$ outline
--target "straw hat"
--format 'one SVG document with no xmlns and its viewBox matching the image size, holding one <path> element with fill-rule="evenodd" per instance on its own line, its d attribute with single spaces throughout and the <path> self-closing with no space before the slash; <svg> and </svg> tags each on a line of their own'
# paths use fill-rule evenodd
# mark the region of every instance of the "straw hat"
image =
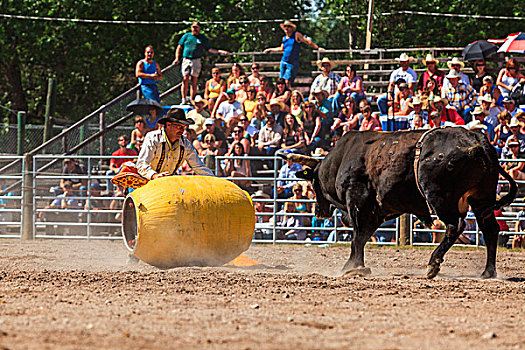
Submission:
<svg viewBox="0 0 525 350">
<path fill-rule="evenodd" d="M 260 198 L 265 199 L 270 199 L 270 196 L 262 191 L 263 190 L 258 190 L 252 195 L 252 199 Z"/>
<path fill-rule="evenodd" d="M 399 58 L 397 58 L 394 60 L 401 62 L 411 62 L 414 58 L 407 55 L 406 53 L 402 53 Z"/>
<path fill-rule="evenodd" d="M 463 62 L 456 57 L 454 57 L 449 61 L 447 63 L 447 67 L 448 65 L 449 69 L 453 69 L 452 66 L 453 65 L 457 64 L 461 65 L 461 68 L 464 68 L 465 65 L 464 62 Z"/>
<path fill-rule="evenodd" d="M 422 103 L 422 102 L 419 96 L 414 96 L 416 97 L 413 97 L 411 102 L 409 102 L 409 105 L 412 109 L 414 105 L 421 105 Z"/>
<path fill-rule="evenodd" d="M 205 99 L 201 97 L 203 96 L 197 95 L 194 100 L 193 103 L 195 105 L 199 103 L 201 103 L 203 104 L 203 108 L 204 108 L 208 105 L 208 101 Z"/>
<path fill-rule="evenodd" d="M 474 121 L 469 122 L 466 126 L 468 130 L 483 130 L 487 129 L 487 126 L 481 123 L 482 122 L 478 120 L 474 120 Z"/>
<path fill-rule="evenodd" d="M 269 104 L 267 104 L 267 108 L 269 108 L 274 105 L 279 105 L 281 109 L 284 109 L 284 104 L 278 100 L 276 99 L 271 99 Z"/>
<path fill-rule="evenodd" d="M 476 106 L 474 110 L 470 113 L 473 115 L 482 114 L 487 115 L 490 113 L 479 106 Z"/>
<path fill-rule="evenodd" d="M 451 79 L 459 79 L 460 77 L 458 73 L 459 72 L 457 72 L 453 69 L 452 68 L 446 76 L 446 78 Z"/>
<path fill-rule="evenodd" d="M 323 148 L 316 148 L 314 152 L 313 152 L 310 154 L 314 157 L 320 157 L 324 156 L 324 152 L 325 152 Z"/>
<path fill-rule="evenodd" d="M 493 103 L 494 100 L 493 99 L 490 95 L 486 94 L 484 95 L 479 97 L 478 100 L 480 103 L 485 102 Z"/>
<path fill-rule="evenodd" d="M 430 62 L 435 62 L 437 64 L 438 62 L 433 56 L 432 54 L 427 54 L 425 59 L 422 61 L 424 65 L 428 65 L 426 64 Z"/>
<path fill-rule="evenodd" d="M 515 127 L 520 126 L 518 119 L 516 117 L 512 117 L 510 122 L 508 126 L 511 127 Z"/>
<path fill-rule="evenodd" d="M 321 69 L 323 64 L 328 63 L 330 64 L 332 70 L 335 66 L 335 64 L 327 57 L 323 57 L 323 59 L 319 61 L 317 61 L 317 65 L 319 69 Z"/>
<path fill-rule="evenodd" d="M 329 96 L 329 93 L 325 90 L 324 90 L 319 87 L 318 87 L 312 91 L 312 95 L 315 95 L 321 93 L 324 95 L 324 99 L 325 98 Z"/>
<path fill-rule="evenodd" d="M 445 106 L 448 104 L 448 100 L 445 98 L 443 98 L 439 96 L 435 96 L 432 102 L 431 103 L 431 104 L 435 104 L 441 102 L 443 102 Z"/>
<path fill-rule="evenodd" d="M 292 22 L 288 20 L 285 20 L 284 22 L 280 24 L 280 27 L 284 30 L 285 25 L 288 26 L 288 25 L 294 28 L 292 29 L 294 30 L 296 29 L 296 25 Z"/>
</svg>

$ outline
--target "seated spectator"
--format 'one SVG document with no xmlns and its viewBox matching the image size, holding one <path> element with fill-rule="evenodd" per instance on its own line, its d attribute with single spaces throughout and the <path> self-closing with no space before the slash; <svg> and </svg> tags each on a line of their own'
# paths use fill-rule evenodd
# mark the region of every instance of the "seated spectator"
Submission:
<svg viewBox="0 0 525 350">
<path fill-rule="evenodd" d="M 63 188 L 66 181 L 72 184 L 73 191 L 75 196 L 82 196 L 86 193 L 87 187 L 87 179 L 68 178 L 64 178 L 60 180 L 60 185 L 52 188 L 52 191 L 56 197 L 63 192 Z M 87 175 L 87 172 L 83 164 L 77 163 L 75 159 L 71 158 L 65 158 L 63 164 L 62 175 Z"/>
<path fill-rule="evenodd" d="M 520 71 L 519 63 L 516 59 L 512 58 L 507 61 L 505 68 L 501 69 L 496 80 L 496 84 L 499 88 L 503 97 L 504 98 L 509 96 L 513 88 L 521 81 L 525 81 L 525 77 Z"/>
<path fill-rule="evenodd" d="M 273 212 L 273 210 L 267 206 L 267 202 L 258 200 L 266 200 L 270 199 L 270 196 L 262 191 L 263 190 L 258 190 L 251 196 L 253 201 L 255 212 L 256 217 L 255 232 L 255 237 L 256 239 L 260 238 L 268 240 L 273 238 L 273 230 L 272 225 L 269 224 L 270 220 L 273 217 L 270 215 L 263 215 L 265 214 L 269 214 Z"/>
<path fill-rule="evenodd" d="M 303 112 L 302 105 L 304 102 L 304 98 L 301 92 L 297 90 L 293 90 L 291 95 L 291 99 L 290 112 L 296 119 L 300 126 L 303 127 L 302 122 Z"/>
<path fill-rule="evenodd" d="M 274 155 L 277 150 L 279 149 L 283 135 L 283 129 L 280 125 L 276 123 L 275 118 L 273 114 L 267 114 L 266 119 L 266 125 L 264 125 L 259 133 L 258 142 L 258 155 Z"/>
<path fill-rule="evenodd" d="M 486 115 L 485 120 L 488 124 L 492 125 L 493 132 L 499 123 L 497 115 L 503 110 L 497 106 L 493 106 L 493 98 L 488 95 L 479 96 L 478 101 L 481 105 L 482 109 L 484 110 Z M 488 136 L 490 136 L 490 140 L 493 141 L 495 136 L 496 135 L 492 134 Z"/>
<path fill-rule="evenodd" d="M 495 106 L 503 107 L 503 97 L 499 88 L 495 84 L 494 86 L 493 78 L 489 75 L 488 75 L 483 78 L 483 85 L 480 89 L 480 93 L 479 91 L 480 96 L 490 96 L 493 101 L 491 104 L 492 107 L 497 107 Z"/>
<path fill-rule="evenodd" d="M 362 117 L 361 125 L 360 126 L 359 131 L 374 130 L 381 130 L 381 127 L 379 121 L 372 114 L 371 107 L 368 102 L 367 100 L 362 100 L 359 105 Z"/>
<path fill-rule="evenodd" d="M 145 136 L 151 129 L 147 128 L 144 118 L 141 116 L 137 116 L 134 120 L 135 129 L 132 131 L 131 136 L 131 148 L 137 150 L 137 154 L 139 152 Z"/>
<path fill-rule="evenodd" d="M 251 177 L 250 166 L 250 161 L 246 159 L 226 159 L 226 166 L 224 172 L 225 176 L 234 178 L 245 177 Z M 248 156 L 244 149 L 242 144 L 238 141 L 234 141 L 231 148 L 233 149 L 231 156 L 242 157 Z M 242 188 L 246 189 L 251 186 L 251 182 L 246 180 L 230 180 Z"/>
<path fill-rule="evenodd" d="M 231 89 L 235 91 L 239 90 L 240 86 L 241 86 L 240 82 L 241 76 L 245 76 L 245 74 L 244 70 L 240 64 L 236 63 L 234 63 L 231 68 L 231 71 L 227 79 L 227 89 Z"/>
<path fill-rule="evenodd" d="M 338 92 L 335 98 L 338 103 L 337 109 L 340 109 L 340 104 L 344 103 L 344 102 L 348 97 L 352 97 L 357 105 L 361 100 L 366 98 L 364 90 L 363 79 L 357 75 L 356 67 L 348 64 L 345 69 L 345 76 L 341 78 L 338 87 Z"/>
<path fill-rule="evenodd" d="M 257 102 L 256 101 L 256 96 L 257 92 L 255 88 L 256 87 L 249 87 L 247 91 L 247 97 L 242 104 L 243 109 L 244 113 L 248 120 L 250 120 L 253 118 L 253 114 L 256 107 Z"/>
<path fill-rule="evenodd" d="M 447 99 L 436 96 L 434 100 L 431 104 L 432 109 L 440 113 L 441 117 L 441 121 L 444 123 L 448 122 L 457 125 L 465 125 L 464 121 L 456 111 L 455 109 L 448 106 L 448 101 Z M 430 126 L 434 126 L 433 124 L 429 122 Z"/>
<path fill-rule="evenodd" d="M 291 90 L 287 87 L 286 82 L 284 78 L 278 78 L 276 82 L 276 88 L 273 93 L 271 97 L 271 100 L 276 100 L 282 103 L 283 107 L 282 108 L 283 112 L 288 113 L 290 110 L 291 101 L 290 103 L 291 94 Z"/>
<path fill-rule="evenodd" d="M 408 84 L 409 89 L 413 92 L 417 81 L 417 74 L 409 65 L 413 58 L 408 56 L 406 53 L 402 53 L 399 58 L 396 58 L 396 61 L 399 61 L 400 67 L 392 72 L 389 79 L 389 83 L 387 93 L 379 98 L 377 102 L 379 110 L 381 115 L 387 115 L 388 111 L 388 106 L 393 104 L 394 97 L 398 90 L 396 86 L 402 82 Z"/>
<path fill-rule="evenodd" d="M 214 135 L 210 133 L 205 136 L 204 141 L 204 146 L 199 152 L 199 156 L 205 157 L 209 155 L 218 156 L 216 155 L 221 155 L 221 152 L 219 148 L 217 148 L 216 143 L 216 139 Z"/>
<path fill-rule="evenodd" d="M 302 122 L 305 133 L 305 140 L 308 151 L 309 152 L 315 149 L 321 138 L 318 135 L 321 129 L 321 114 L 318 110 L 315 104 L 311 101 L 305 101 L 302 106 L 304 114 L 303 115 L 303 120 Z"/>
<path fill-rule="evenodd" d="M 525 173 L 523 169 L 525 165 L 525 162 L 505 162 L 502 166 L 511 176 L 515 180 L 525 180 Z M 515 160 L 524 158 L 520 154 L 520 141 L 513 139 L 515 140 L 509 140 L 506 147 L 510 150 L 510 154 L 504 158 L 511 159 Z"/>
<path fill-rule="evenodd" d="M 409 104 L 412 109 L 408 116 L 408 125 L 411 130 L 418 129 L 422 127 L 428 123 L 428 112 L 422 109 L 422 103 L 421 99 L 416 95 Z"/>
<path fill-rule="evenodd" d="M 432 91 L 435 87 L 436 91 L 440 89 L 443 84 L 443 80 L 445 76 L 445 73 L 437 68 L 438 61 L 431 54 L 427 54 L 425 60 L 422 61 L 427 68 L 427 69 L 420 77 L 417 83 L 417 91 L 420 96 L 427 88 L 428 81 L 431 80 L 434 82 L 434 86 L 431 91 Z"/>
<path fill-rule="evenodd" d="M 44 210 L 52 209 L 69 210 L 78 210 L 82 209 L 81 202 L 77 199 L 75 197 L 72 184 L 70 181 L 64 181 L 61 185 L 63 193 L 57 196 L 58 197 L 48 205 L 44 207 Z M 44 221 L 59 222 L 79 222 L 79 213 L 53 212 L 47 212 L 41 211 L 39 214 L 39 218 Z M 63 234 L 66 230 L 66 225 L 58 225 L 58 226 L 54 233 L 57 234 Z"/>
<path fill-rule="evenodd" d="M 333 105 L 328 98 L 328 93 L 324 90 L 318 89 L 311 92 L 315 99 L 311 101 L 313 101 L 316 106 L 318 111 L 324 115 L 324 118 L 327 118 L 333 122 L 333 119 L 335 115 L 335 112 L 333 108 Z"/>
<path fill-rule="evenodd" d="M 486 70 L 486 64 L 485 60 L 477 60 L 474 64 L 474 74 L 471 75 L 470 78 L 473 89 L 478 93 L 480 93 L 480 90 L 484 84 L 483 81 L 486 77 L 490 77 L 490 75 Z"/>
<path fill-rule="evenodd" d="M 391 106 L 389 109 L 389 115 L 402 116 L 407 116 L 410 112 L 411 108 L 410 107 L 410 102 L 412 99 L 412 95 L 411 91 L 406 83 L 400 83 L 399 86 L 399 90 L 396 94 L 394 99 L 393 110 Z"/>
<path fill-rule="evenodd" d="M 520 147 L 519 152 L 524 154 L 525 150 L 525 135 L 520 130 L 521 126 L 517 118 L 513 117 L 509 123 L 509 127 L 511 131 L 512 135 L 508 137 L 505 145 L 502 150 L 503 157 L 508 158 L 512 158 L 512 153 L 509 147 L 510 141 L 516 140 L 520 143 Z"/>
<path fill-rule="evenodd" d="M 226 153 L 226 149 L 227 145 L 226 137 L 222 130 L 216 127 L 216 119 L 212 118 L 207 118 L 204 124 L 205 129 L 199 136 L 198 141 L 193 142 L 194 147 L 198 150 L 205 148 L 204 141 L 207 134 L 213 134 L 215 138 L 215 145 L 221 150 L 221 154 Z"/>
<path fill-rule="evenodd" d="M 297 181 L 292 188 L 293 196 L 288 199 L 292 200 L 301 201 L 305 201 L 309 199 L 304 193 L 303 185 Z M 311 203 L 293 202 L 297 213 L 308 214 L 312 212 Z M 303 217 L 304 226 L 311 226 L 311 219 L 308 217 Z"/>
<path fill-rule="evenodd" d="M 147 118 L 143 118 L 146 123 L 146 127 L 151 130 L 153 130 L 157 129 L 161 127 L 159 123 L 158 125 L 157 122 L 162 117 L 157 109 L 157 108 L 152 107 L 149 111 L 149 117 Z"/>
<path fill-rule="evenodd" d="M 276 99 L 271 99 L 269 105 L 268 103 L 267 107 L 270 111 L 270 113 L 274 116 L 276 121 L 280 126 L 284 127 L 284 122 L 285 116 L 288 114 L 284 111 L 285 107 L 284 104 L 280 101 Z"/>
<path fill-rule="evenodd" d="M 238 90 L 236 92 L 236 100 L 243 105 L 244 105 L 244 101 L 248 98 L 248 89 L 250 88 L 250 84 L 248 79 L 246 75 L 242 76 L 241 76 L 239 81 L 240 85 Z"/>
<path fill-rule="evenodd" d="M 509 124 L 511 120 L 511 115 L 508 111 L 504 111 L 497 115 L 499 124 L 494 129 L 495 134 L 492 144 L 500 151 L 497 153 L 501 153 L 501 149 L 504 147 L 509 136 L 513 135 L 512 134 Z"/>
<path fill-rule="evenodd" d="M 260 87 L 258 92 L 260 93 L 264 93 L 267 102 L 268 101 L 269 101 L 275 89 L 275 87 L 271 78 L 266 76 L 264 76 L 260 78 Z"/>
<path fill-rule="evenodd" d="M 488 136 L 486 137 L 490 140 L 494 137 L 494 129 L 493 125 L 485 121 L 485 119 L 488 114 L 482 107 L 478 106 L 472 112 L 473 117 L 473 121 L 467 124 L 467 128 L 470 130 L 476 129 L 480 130 Z"/>
<path fill-rule="evenodd" d="M 309 100 L 313 100 L 315 91 L 322 90 L 327 92 L 327 96 L 334 95 L 337 91 L 341 78 L 338 74 L 331 71 L 336 65 L 325 56 L 323 59 L 317 62 L 318 67 L 322 73 L 315 78 L 311 86 Z"/>
<path fill-rule="evenodd" d="M 519 248 L 524 249 L 525 247 L 525 210 L 520 210 L 517 215 L 518 222 L 517 220 L 515 228 L 516 233 L 514 236 L 512 243 L 512 249 L 516 249 Z"/>
<path fill-rule="evenodd" d="M 285 118 L 285 123 L 283 131 L 283 136 L 281 144 L 281 149 L 276 152 L 278 153 L 283 152 L 289 150 L 294 153 L 306 154 L 306 145 L 304 135 L 304 130 L 300 127 L 295 118 L 295 117 L 288 113 Z"/>
<path fill-rule="evenodd" d="M 266 102 L 266 95 L 262 92 L 258 92 L 256 96 L 256 105 L 254 110 L 252 119 L 250 121 L 250 125 L 259 130 L 261 129 L 265 122 L 266 115 L 269 113 Z"/>
<path fill-rule="evenodd" d="M 278 178 L 287 179 L 296 179 L 295 173 L 302 170 L 302 166 L 287 159 L 279 171 Z M 277 180 L 277 198 L 281 199 L 285 199 L 289 198 L 293 195 L 292 191 L 295 181 L 283 180 Z M 273 194 L 274 189 L 272 189 L 272 198 Z M 286 151 L 287 153 L 291 153 L 290 151 Z"/>
<path fill-rule="evenodd" d="M 332 128 L 335 133 L 341 134 L 341 129 L 343 132 L 343 134 L 351 130 L 359 130 L 359 116 L 357 112 L 356 114 L 357 107 L 353 97 L 349 96 L 344 100 L 344 106 L 338 116 L 334 121 Z"/>
<path fill-rule="evenodd" d="M 250 153 L 251 145 L 251 139 L 250 135 L 246 135 L 242 126 L 236 125 L 238 126 L 233 127 L 233 140 L 226 155 L 232 155 L 234 151 L 234 146 L 236 142 L 240 143 L 243 147 L 244 153 L 248 154 Z"/>
<path fill-rule="evenodd" d="M 505 97 L 502 101 L 503 105 L 505 110 L 509 112 L 512 117 L 514 117 L 519 111 L 518 107 L 517 109 L 516 106 L 515 101 L 509 97 Z"/>
<path fill-rule="evenodd" d="M 422 102 L 422 109 L 427 111 L 430 109 L 430 105 L 434 100 L 437 96 L 441 96 L 441 93 L 437 86 L 437 82 L 433 78 L 429 78 L 426 82 L 426 84 L 422 92 L 420 97 Z"/>
<path fill-rule="evenodd" d="M 305 240 L 306 236 L 306 230 L 296 229 L 299 227 L 304 227 L 303 222 L 303 217 L 299 216 L 293 216 L 296 212 L 296 208 L 294 203 L 285 203 L 284 210 L 280 212 L 277 217 L 278 223 L 277 221 L 276 226 L 282 229 L 278 230 L 279 233 L 279 239 L 294 240 Z"/>
<path fill-rule="evenodd" d="M 258 130 L 253 126 L 250 124 L 248 119 L 246 116 L 242 116 L 239 120 L 238 126 L 242 128 L 244 130 L 243 133 L 243 138 L 244 138 L 249 141 L 249 146 L 251 151 L 251 148 L 255 147 L 255 139 L 257 138 L 259 130 Z"/>
<path fill-rule="evenodd" d="M 225 80 L 221 78 L 220 73 L 220 68 L 214 67 L 211 72 L 213 77 L 207 81 L 205 85 L 204 99 L 209 102 L 208 103 L 209 110 L 213 116 L 214 115 L 219 104 L 223 99 L 226 91 L 226 84 Z"/>
<path fill-rule="evenodd" d="M 227 96 L 227 100 L 221 103 L 218 108 L 216 113 L 216 117 L 224 122 L 226 134 L 229 134 L 229 131 L 232 129 L 233 125 L 237 125 L 240 116 L 244 115 L 241 104 L 236 100 L 236 95 L 234 89 L 228 89 L 226 92 Z"/>
<path fill-rule="evenodd" d="M 428 125 L 432 128 L 438 128 L 442 126 L 445 122 L 443 121 L 442 120 L 440 113 L 437 111 L 432 111 L 429 116 L 429 121 Z"/>
<path fill-rule="evenodd" d="M 450 83 L 443 86 L 441 96 L 447 99 L 450 106 L 454 107 L 459 115 L 460 114 L 465 123 L 472 120 L 470 113 L 477 100 L 477 94 L 471 86 L 459 81 L 459 76 L 455 70 L 451 70 L 446 77 Z"/>
<path fill-rule="evenodd" d="M 135 157 L 139 154 L 135 150 L 127 148 L 127 146 L 129 141 L 127 135 L 121 135 L 118 139 L 119 149 L 112 153 L 112 157 L 128 156 Z M 111 158 L 109 166 L 109 171 L 105 174 L 111 177 L 118 174 L 123 163 L 134 160 L 132 158 Z M 108 191 L 111 191 L 113 186 L 109 178 L 107 182 L 107 187 Z"/>
<path fill-rule="evenodd" d="M 464 68 L 464 62 L 463 62 L 459 59 L 460 58 L 454 57 L 449 61 L 448 60 L 447 65 L 449 69 L 450 70 L 454 70 L 456 73 L 460 82 L 464 84 L 466 86 L 470 86 L 471 88 L 471 83 L 469 77 L 465 74 L 460 71 Z M 445 76 L 443 83 L 442 89 L 446 87 L 446 88 L 450 88 L 450 83 L 449 78 Z"/>
<path fill-rule="evenodd" d="M 248 76 L 248 79 L 250 83 L 250 86 L 254 87 L 257 90 L 257 92 L 260 86 L 260 77 L 261 79 L 260 71 L 260 67 L 259 63 L 254 62 L 251 66 L 251 70 L 252 74 Z"/>
<path fill-rule="evenodd" d="M 185 136 L 193 145 L 198 138 L 196 133 L 195 130 L 191 129 L 188 127 L 187 126 L 183 132 L 183 136 Z M 196 148 L 197 152 L 201 151 L 200 150 L 200 148 Z M 196 144 L 199 146 L 201 145 Z"/>
<path fill-rule="evenodd" d="M 193 104 L 195 108 L 188 112 L 186 117 L 193 120 L 194 124 L 190 125 L 188 128 L 195 131 L 197 136 L 201 134 L 205 130 L 204 125 L 205 120 L 210 117 L 210 113 L 205 109 L 207 106 L 208 102 L 199 95 L 197 95 L 194 100 Z"/>
</svg>

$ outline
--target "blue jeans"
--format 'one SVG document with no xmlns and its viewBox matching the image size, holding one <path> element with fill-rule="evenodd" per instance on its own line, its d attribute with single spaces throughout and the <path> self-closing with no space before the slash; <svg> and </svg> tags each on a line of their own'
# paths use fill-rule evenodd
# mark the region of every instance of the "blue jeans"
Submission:
<svg viewBox="0 0 525 350">
<path fill-rule="evenodd" d="M 281 61 L 280 64 L 280 77 L 291 82 L 289 83 L 293 83 L 296 77 L 299 70 L 299 61 L 289 63 L 287 62 Z"/>
<path fill-rule="evenodd" d="M 336 117 L 338 113 L 341 110 L 348 95 L 344 94 L 339 93 L 341 92 L 336 92 L 333 99 L 332 103 L 332 107 L 334 111 L 337 111 Z M 366 98 L 357 93 L 353 92 L 350 96 L 354 99 L 355 103 L 355 106 L 358 107 L 361 100 L 365 99 Z"/>
<path fill-rule="evenodd" d="M 377 101 L 378 107 L 381 115 L 383 116 L 388 114 L 388 101 L 387 94 L 384 94 L 379 97 Z"/>
<path fill-rule="evenodd" d="M 158 84 L 150 84 L 148 85 L 140 85 L 141 90 L 144 97 L 144 98 L 156 101 L 160 103 L 160 98 L 159 91 L 157 85 Z"/>
</svg>

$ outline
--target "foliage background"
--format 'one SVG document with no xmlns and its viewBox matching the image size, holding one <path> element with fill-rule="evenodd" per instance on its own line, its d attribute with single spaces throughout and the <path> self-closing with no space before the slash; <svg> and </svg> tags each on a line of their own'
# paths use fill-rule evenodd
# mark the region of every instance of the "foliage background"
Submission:
<svg viewBox="0 0 525 350">
<path fill-rule="evenodd" d="M 134 65 L 142 57 L 144 47 L 149 44 L 155 47 L 157 61 L 163 68 L 173 61 L 174 50 L 180 37 L 190 26 L 186 24 L 172 25 L 88 24 L 51 21 L 40 21 L 0 18 L 0 104 L 16 110 L 27 110 L 30 123 L 41 123 L 43 119 L 48 78 L 55 77 L 58 81 L 56 115 L 61 118 L 77 120 L 135 84 Z M 315 42 L 326 48 L 348 48 L 350 32 L 353 48 L 364 48 L 367 8 L 367 1 L 332 0 L 328 1 L 313 0 L 273 1 L 266 0 L 166 1 L 147 0 L 143 1 L 121 0 L 113 1 L 91 0 L 1 0 L 0 13 L 33 16 L 117 20 L 173 21 L 194 20 L 209 21 L 242 20 L 253 21 L 265 19 L 286 18 L 300 19 L 315 16 L 344 16 L 342 20 L 298 21 L 298 30 L 314 38 Z M 508 33 L 520 31 L 523 21 L 501 20 L 487 20 L 407 15 L 375 16 L 373 31 L 373 47 L 389 48 L 423 46 L 463 46 L 475 40 L 490 38 L 504 38 Z M 375 13 L 408 10 L 502 16 L 525 16 L 524 0 L 514 1 L 468 0 L 461 1 L 427 0 L 391 0 L 375 2 Z M 276 23 L 252 23 L 243 24 L 211 24 L 203 27 L 203 31 L 211 40 L 213 46 L 234 52 L 259 51 L 267 47 L 279 45 L 282 32 Z M 14 123 L 16 116 L 0 108 L 0 118 L 8 118 Z M 352 19 L 350 15 L 363 15 Z"/>
</svg>

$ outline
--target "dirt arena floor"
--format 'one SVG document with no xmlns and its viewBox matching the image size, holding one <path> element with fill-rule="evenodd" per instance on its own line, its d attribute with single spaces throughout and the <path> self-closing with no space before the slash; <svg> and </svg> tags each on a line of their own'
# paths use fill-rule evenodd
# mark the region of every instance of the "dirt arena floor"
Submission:
<svg viewBox="0 0 525 350">
<path fill-rule="evenodd" d="M 0 349 L 448 349 L 525 349 L 525 252 L 503 251 L 498 254 L 498 279 L 482 280 L 478 278 L 484 266 L 485 250 L 453 250 L 448 253 L 440 275 L 430 282 L 423 277 L 431 249 L 367 248 L 366 264 L 373 269 L 371 276 L 340 276 L 339 272 L 349 253 L 349 246 L 320 247 L 288 246 L 252 246 L 245 254 L 263 265 L 254 268 L 194 267 L 160 270 L 142 263 L 127 264 L 127 255 L 122 242 L 53 240 L 26 242 L 0 239 Z"/>
</svg>

